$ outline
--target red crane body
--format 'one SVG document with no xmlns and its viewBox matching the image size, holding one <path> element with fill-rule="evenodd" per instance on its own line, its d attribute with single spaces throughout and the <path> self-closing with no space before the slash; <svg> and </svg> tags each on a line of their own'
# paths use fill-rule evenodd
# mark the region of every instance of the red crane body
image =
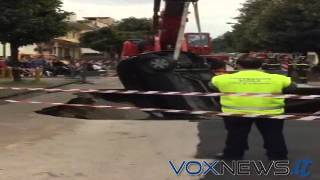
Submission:
<svg viewBox="0 0 320 180">
<path fill-rule="evenodd" d="M 161 13 L 159 20 L 159 22 L 155 21 L 154 27 L 158 30 L 158 32 L 157 36 L 159 39 L 161 50 L 168 50 L 171 48 L 175 47 L 177 40 L 178 35 L 181 24 L 181 20 L 184 8 L 184 5 L 185 1 L 170 0 L 166 0 L 165 6 L 163 11 Z M 155 6 L 158 6 L 160 5 L 159 1 L 155 0 Z M 158 12 L 154 11 L 154 19 L 156 19 Z M 156 10 L 159 8 L 157 7 L 153 8 Z"/>
<path fill-rule="evenodd" d="M 123 48 L 122 59 L 117 68 L 118 75 L 124 87 L 129 90 L 158 91 L 179 91 L 202 92 L 208 92 L 208 84 L 213 75 L 212 70 L 225 67 L 224 61 L 215 60 L 210 57 L 212 50 L 211 41 L 209 33 L 188 33 L 184 34 L 185 25 L 187 20 L 188 8 L 192 2 L 197 10 L 196 6 L 197 0 L 164 0 L 164 9 L 160 13 L 160 9 L 162 0 L 154 0 L 154 14 L 153 19 L 155 32 L 155 36 L 146 40 L 132 39 L 125 42 Z M 133 102 L 136 106 L 143 107 L 156 107 L 170 109 L 200 109 L 207 110 L 218 109 L 217 103 L 207 98 L 199 97 L 157 96 L 153 96 L 144 99 L 138 98 Z M 171 113 L 165 113 L 164 116 L 171 116 Z"/>
<path fill-rule="evenodd" d="M 152 42 L 153 47 L 147 46 L 149 47 L 140 48 L 138 44 L 146 40 L 136 41 L 138 40 L 129 40 L 124 43 L 123 50 L 122 59 L 125 59 L 129 57 L 135 56 L 139 54 L 144 52 L 173 50 L 176 45 L 183 16 L 185 4 L 187 2 L 197 2 L 198 0 L 165 0 L 164 10 L 160 12 L 161 0 L 154 0 L 154 14 L 153 18 L 154 26 L 156 33 Z M 185 52 L 191 52 L 200 55 L 210 55 L 212 52 L 212 47 L 210 35 L 209 33 L 186 33 L 183 41 L 181 50 Z M 194 39 L 199 41 L 199 36 L 203 37 L 201 43 L 196 43 L 192 42 Z"/>
</svg>

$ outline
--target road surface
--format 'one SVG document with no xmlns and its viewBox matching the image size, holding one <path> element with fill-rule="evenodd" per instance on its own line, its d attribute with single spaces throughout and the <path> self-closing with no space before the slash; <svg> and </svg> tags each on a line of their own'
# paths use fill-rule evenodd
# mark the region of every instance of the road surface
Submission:
<svg viewBox="0 0 320 180">
<path fill-rule="evenodd" d="M 67 180 L 167 180 L 181 179 L 185 180 L 240 179 L 257 179 L 257 177 L 205 176 L 189 176 L 183 173 L 179 178 L 175 175 L 168 162 L 170 160 L 177 163 L 186 160 L 212 161 L 215 154 L 222 150 L 225 137 L 225 132 L 222 121 L 218 119 L 200 122 L 185 120 L 137 120 L 129 119 L 135 114 L 127 114 L 125 119 L 117 120 L 110 118 L 91 120 L 58 117 L 42 115 L 34 112 L 50 106 L 21 104 L 1 104 L 0 109 L 0 179 L 7 180 L 54 180 L 58 179 Z M 312 176 L 307 179 L 320 179 L 320 142 L 320 122 L 287 122 L 285 133 L 290 153 L 290 159 L 294 161 L 300 159 L 308 158 L 313 159 Z M 246 159 L 265 159 L 260 136 L 255 128 L 250 136 L 250 150 L 247 154 Z M 93 84 L 76 84 L 67 86 L 64 88 L 91 88 L 95 89 L 102 88 L 122 88 L 116 77 L 107 79 L 95 79 Z M 70 93 L 50 93 L 27 99 L 30 100 L 58 102 L 67 102 L 77 96 Z M 301 177 L 270 177 L 265 179 L 302 179 Z M 146 115 L 140 112 L 140 116 Z"/>
</svg>

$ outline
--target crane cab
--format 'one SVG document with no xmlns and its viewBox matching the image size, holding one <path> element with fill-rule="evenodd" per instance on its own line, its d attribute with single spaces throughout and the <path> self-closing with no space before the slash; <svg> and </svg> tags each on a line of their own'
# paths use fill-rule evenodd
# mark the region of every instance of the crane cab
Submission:
<svg viewBox="0 0 320 180">
<path fill-rule="evenodd" d="M 183 51 L 188 52 L 190 52 L 199 55 L 208 55 L 212 53 L 212 49 L 211 38 L 209 33 L 186 33 L 185 35 L 185 39 L 184 43 L 182 47 Z"/>
</svg>

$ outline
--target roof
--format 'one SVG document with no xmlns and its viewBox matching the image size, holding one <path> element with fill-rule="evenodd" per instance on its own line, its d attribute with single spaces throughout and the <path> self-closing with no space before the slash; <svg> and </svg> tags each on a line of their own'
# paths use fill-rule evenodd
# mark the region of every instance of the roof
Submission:
<svg viewBox="0 0 320 180">
<path fill-rule="evenodd" d="M 81 48 L 81 53 L 84 54 L 103 54 L 101 52 L 93 50 L 94 49 L 88 48 Z"/>
<path fill-rule="evenodd" d="M 79 45 L 80 42 L 78 40 L 72 39 L 68 39 L 65 37 L 57 37 L 59 38 L 54 38 L 53 41 L 57 41 L 68 44 L 73 45 Z"/>
<path fill-rule="evenodd" d="M 83 17 L 83 18 L 88 20 L 91 19 L 113 19 L 110 17 Z"/>
<path fill-rule="evenodd" d="M 78 22 L 68 22 L 68 25 L 72 28 L 73 28 L 77 30 L 92 30 L 96 29 L 92 27 L 81 21 L 76 21 Z"/>
</svg>

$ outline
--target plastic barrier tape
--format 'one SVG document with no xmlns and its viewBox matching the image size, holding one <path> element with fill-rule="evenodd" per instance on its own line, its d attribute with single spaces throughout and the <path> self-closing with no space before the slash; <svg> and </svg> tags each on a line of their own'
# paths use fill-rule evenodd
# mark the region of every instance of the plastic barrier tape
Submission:
<svg viewBox="0 0 320 180">
<path fill-rule="evenodd" d="M 286 120 L 307 121 L 311 121 L 320 120 L 320 116 L 318 116 L 314 114 L 287 114 L 271 116 L 270 115 L 248 114 L 244 114 L 224 113 L 212 111 L 190 110 L 163 109 L 157 108 L 143 108 L 128 106 L 118 106 L 102 105 L 98 105 L 76 104 L 68 104 L 56 102 L 52 102 L 30 101 L 25 101 L 11 100 L 7 99 L 9 100 L 3 100 L 4 102 L 11 103 L 32 104 L 54 105 L 57 106 L 78 107 L 92 108 L 105 109 L 127 110 L 138 110 L 146 112 L 155 112 L 172 113 L 187 114 L 194 115 L 223 116 L 221 117 L 228 116 L 242 117 L 255 118 L 266 118 L 275 119 Z"/>
<path fill-rule="evenodd" d="M 305 100 L 320 99 L 320 95 L 308 95 L 286 94 L 280 94 L 258 93 L 214 93 L 192 92 L 174 92 L 152 91 L 146 91 L 130 90 L 124 91 L 126 90 L 107 90 L 85 89 L 56 89 L 36 88 L 14 87 L 0 87 L 0 90 L 13 90 L 17 91 L 21 90 L 32 91 L 36 91 L 57 92 L 73 92 L 92 93 L 113 94 L 123 94 L 130 95 L 128 94 L 147 95 L 153 95 L 174 96 L 196 96 L 209 97 L 230 96 L 234 96 L 255 97 L 280 98 L 289 99 L 298 99 Z"/>
</svg>

